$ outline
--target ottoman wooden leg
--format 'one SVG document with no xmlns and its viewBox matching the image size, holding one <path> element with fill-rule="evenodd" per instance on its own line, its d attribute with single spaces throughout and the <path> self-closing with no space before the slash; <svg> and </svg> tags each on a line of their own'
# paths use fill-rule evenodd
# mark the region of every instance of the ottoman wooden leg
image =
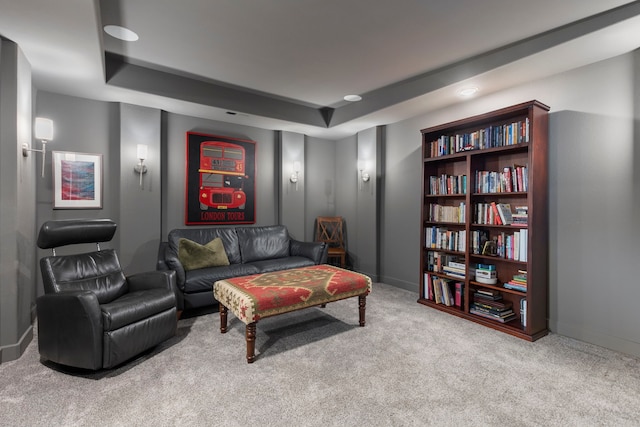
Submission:
<svg viewBox="0 0 640 427">
<path fill-rule="evenodd" d="M 253 322 L 246 325 L 246 335 L 247 351 L 246 355 L 248 363 L 253 363 L 255 359 L 255 348 L 256 326 L 256 322 Z"/>
<path fill-rule="evenodd" d="M 359 323 L 361 327 L 365 327 L 365 317 L 366 299 L 366 295 L 360 295 L 359 298 Z"/>
<path fill-rule="evenodd" d="M 226 306 L 225 306 L 221 303 L 219 303 L 220 323 L 220 329 L 221 333 L 226 333 L 227 331 L 227 318 L 228 310 Z"/>
</svg>

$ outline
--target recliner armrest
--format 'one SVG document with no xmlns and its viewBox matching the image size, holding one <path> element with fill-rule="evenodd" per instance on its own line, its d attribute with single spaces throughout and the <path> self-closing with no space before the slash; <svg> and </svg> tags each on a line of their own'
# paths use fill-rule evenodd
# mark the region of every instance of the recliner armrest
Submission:
<svg viewBox="0 0 640 427">
<path fill-rule="evenodd" d="M 323 242 L 304 242 L 292 239 L 290 239 L 290 254 L 293 256 L 303 256 L 313 260 L 315 264 L 322 264 L 326 263 L 327 259 L 328 246 Z"/>
<path fill-rule="evenodd" d="M 129 287 L 129 291 L 137 291 L 149 289 L 163 288 L 174 291 L 176 289 L 175 280 L 176 272 L 171 270 L 163 271 L 159 271 L 151 271 L 133 274 L 126 277 Z"/>
<path fill-rule="evenodd" d="M 101 309 L 96 295 L 90 291 L 66 291 L 53 294 L 46 294 L 38 297 L 36 306 L 38 322 L 38 345 L 40 353 L 44 358 L 61 364 L 94 370 L 102 368 L 102 352 L 103 330 Z"/>
<path fill-rule="evenodd" d="M 138 273 L 127 276 L 127 280 L 129 287 L 129 291 L 137 291 L 149 289 L 164 288 L 172 291 L 176 298 L 176 305 L 178 310 L 183 310 L 182 295 L 178 291 L 176 280 L 176 272 L 172 270 L 168 270 L 166 271 L 153 271 Z"/>
</svg>

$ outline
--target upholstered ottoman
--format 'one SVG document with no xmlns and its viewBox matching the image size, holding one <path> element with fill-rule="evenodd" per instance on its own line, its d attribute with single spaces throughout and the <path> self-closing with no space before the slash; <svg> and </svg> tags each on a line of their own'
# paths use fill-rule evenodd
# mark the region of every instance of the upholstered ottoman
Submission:
<svg viewBox="0 0 640 427">
<path fill-rule="evenodd" d="M 324 306 L 328 303 L 347 298 L 359 296 L 359 326 L 365 326 L 365 317 L 366 297 L 371 290 L 372 281 L 368 276 L 329 265 L 316 265 L 312 266 L 254 275 L 232 278 L 215 282 L 213 287 L 214 297 L 220 302 L 220 332 L 227 333 L 227 314 L 230 309 L 246 326 L 247 362 L 252 363 L 255 359 L 255 344 L 256 324 L 260 319 L 314 306 Z"/>
</svg>

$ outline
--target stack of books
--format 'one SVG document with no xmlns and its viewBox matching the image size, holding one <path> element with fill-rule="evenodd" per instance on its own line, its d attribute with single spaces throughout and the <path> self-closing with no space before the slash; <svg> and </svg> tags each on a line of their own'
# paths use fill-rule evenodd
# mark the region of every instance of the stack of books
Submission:
<svg viewBox="0 0 640 427">
<path fill-rule="evenodd" d="M 443 253 L 445 252 L 429 251 L 427 253 L 427 270 L 434 272 L 442 273 L 444 270 L 444 266 L 449 265 L 452 261 L 453 263 L 460 262 L 464 267 L 464 260 L 461 261 L 459 256 Z"/>
<path fill-rule="evenodd" d="M 475 271 L 475 278 L 477 282 L 485 284 L 497 284 L 497 277 L 496 266 L 491 264 L 477 264 Z"/>
<path fill-rule="evenodd" d="M 447 265 L 442 268 L 442 269 L 446 275 L 465 280 L 466 275 L 465 270 L 465 266 L 464 262 L 456 261 L 449 261 Z M 470 266 L 469 271 L 471 275 L 475 274 L 475 268 Z"/>
<path fill-rule="evenodd" d="M 508 282 L 504 283 L 504 287 L 510 289 L 526 292 L 527 290 L 527 274 L 526 270 L 518 270 L 518 273 L 514 275 L 512 279 Z"/>
<path fill-rule="evenodd" d="M 512 221 L 511 225 L 515 226 L 526 227 L 528 226 L 528 206 L 514 206 L 515 212 L 516 213 L 512 213 L 511 218 L 512 216 Z"/>
<path fill-rule="evenodd" d="M 487 292 L 483 289 L 478 289 L 473 296 L 473 302 L 470 307 L 470 313 L 489 319 L 495 320 L 501 323 L 506 323 L 516 318 L 516 315 L 512 308 L 512 303 L 508 301 L 502 301 L 502 295 L 497 291 L 493 291 Z"/>
</svg>

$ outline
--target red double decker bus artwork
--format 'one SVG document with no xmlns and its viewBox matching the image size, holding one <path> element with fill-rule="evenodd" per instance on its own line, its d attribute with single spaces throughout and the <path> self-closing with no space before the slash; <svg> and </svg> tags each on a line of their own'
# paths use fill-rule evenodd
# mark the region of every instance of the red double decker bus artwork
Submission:
<svg viewBox="0 0 640 427">
<path fill-rule="evenodd" d="M 200 209 L 205 211 L 211 208 L 220 210 L 235 209 L 245 209 L 246 197 L 244 190 L 244 182 L 247 177 L 245 163 L 245 150 L 241 145 L 219 141 L 205 141 L 200 143 L 199 186 L 199 195 Z"/>
</svg>

